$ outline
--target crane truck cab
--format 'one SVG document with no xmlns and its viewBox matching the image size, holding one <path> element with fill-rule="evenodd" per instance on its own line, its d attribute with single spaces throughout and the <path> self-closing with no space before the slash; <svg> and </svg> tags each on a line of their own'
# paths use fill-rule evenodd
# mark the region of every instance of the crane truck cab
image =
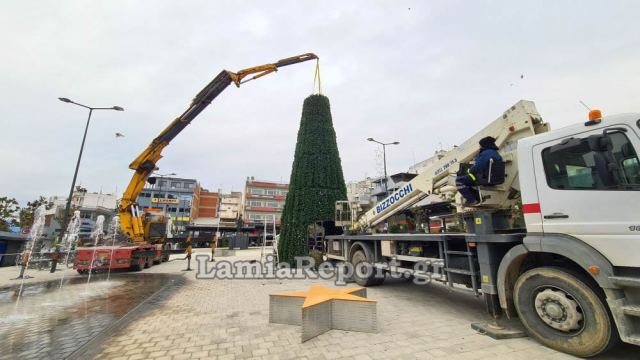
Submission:
<svg viewBox="0 0 640 360">
<path fill-rule="evenodd" d="M 498 273 L 498 289 L 501 307 L 511 314 L 517 314 L 531 335 L 549 346 L 571 352 L 572 344 L 561 345 L 558 335 L 580 340 L 584 350 L 576 355 L 592 355 L 604 350 L 619 336 L 625 342 L 640 345 L 640 207 L 640 162 L 637 154 L 640 147 L 640 114 L 634 113 L 593 119 L 584 124 L 575 125 L 520 140 L 518 144 L 518 160 L 522 207 L 527 233 L 521 244 L 510 249 L 501 261 Z"/>
<path fill-rule="evenodd" d="M 608 117 L 593 126 L 577 125 L 520 140 L 518 144 L 518 155 L 520 166 L 520 181 L 524 218 L 529 233 L 559 233 L 573 236 L 595 248 L 617 266 L 638 266 L 640 262 L 640 251 L 634 252 L 629 250 L 635 249 L 640 250 L 640 230 L 635 227 L 639 225 L 640 181 L 640 166 L 637 153 L 639 148 L 640 114 L 626 114 Z"/>
<path fill-rule="evenodd" d="M 351 263 L 355 271 L 352 279 L 362 286 L 381 285 L 387 274 L 398 274 L 445 284 L 466 286 L 485 299 L 487 310 L 494 317 L 519 318 L 529 335 L 547 346 L 576 356 L 589 357 L 605 352 L 619 340 L 640 346 L 640 181 L 640 113 L 601 117 L 597 111 L 591 114 L 588 122 L 553 130 L 542 119 L 532 102 L 523 100 L 508 109 L 499 117 L 457 147 L 445 153 L 408 183 L 358 217 L 347 209 L 348 202 L 336 203 L 336 224 L 345 227 L 344 234 L 325 236 L 326 257 L 331 261 Z M 504 164 L 504 177 L 498 184 L 480 185 L 483 202 L 476 207 L 461 207 L 452 179 L 476 156 L 478 139 L 489 135 L 496 138 Z M 465 232 L 390 234 L 370 233 L 383 221 L 402 213 L 419 202 L 427 211 L 449 205 L 453 216 L 464 220 Z M 512 226 L 518 209 L 523 215 L 525 228 Z M 473 326 L 491 335 L 491 326 Z M 357 271 L 361 266 L 370 267 L 373 271 Z"/>
</svg>

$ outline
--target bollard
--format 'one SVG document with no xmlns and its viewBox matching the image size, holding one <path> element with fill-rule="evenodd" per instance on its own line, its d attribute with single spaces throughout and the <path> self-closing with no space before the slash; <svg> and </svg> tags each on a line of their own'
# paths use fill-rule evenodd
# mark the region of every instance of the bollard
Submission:
<svg viewBox="0 0 640 360">
<path fill-rule="evenodd" d="M 188 268 L 184 270 L 187 271 L 191 271 L 190 264 L 191 257 L 192 253 L 191 239 L 191 235 L 189 235 L 187 239 L 187 247 L 185 251 L 186 255 L 186 259 L 188 260 L 187 267 Z"/>
</svg>

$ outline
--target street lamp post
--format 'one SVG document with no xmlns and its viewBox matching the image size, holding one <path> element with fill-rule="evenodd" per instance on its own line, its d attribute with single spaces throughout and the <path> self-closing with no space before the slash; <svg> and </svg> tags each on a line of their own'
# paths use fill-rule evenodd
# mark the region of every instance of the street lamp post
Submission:
<svg viewBox="0 0 640 360">
<path fill-rule="evenodd" d="M 399 142 L 395 141 L 396 142 L 384 143 L 376 140 L 372 138 L 367 138 L 368 141 L 374 142 L 379 144 L 383 146 L 383 154 L 384 174 L 385 193 L 385 197 L 389 195 L 388 191 L 387 180 L 386 156 L 386 146 L 389 145 L 396 145 L 400 144 Z"/>
<path fill-rule="evenodd" d="M 105 107 L 92 107 L 77 103 L 67 98 L 60 97 L 59 100 L 63 102 L 73 104 L 84 108 L 89 109 L 89 112 L 78 157 L 73 178 L 70 191 L 69 196 L 67 200 L 65 208 L 63 225 L 62 232 L 65 233 L 69 218 L 69 213 L 74 189 L 80 164 L 84 146 L 93 110 L 107 110 L 124 111 L 124 108 L 119 106 Z"/>
</svg>

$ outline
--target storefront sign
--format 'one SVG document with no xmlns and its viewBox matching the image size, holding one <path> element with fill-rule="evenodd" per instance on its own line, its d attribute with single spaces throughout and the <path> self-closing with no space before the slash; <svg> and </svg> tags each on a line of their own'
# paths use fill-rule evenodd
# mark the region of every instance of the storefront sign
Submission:
<svg viewBox="0 0 640 360">
<path fill-rule="evenodd" d="M 179 199 L 160 198 L 152 198 L 151 201 L 152 203 L 165 204 L 179 204 Z"/>
</svg>

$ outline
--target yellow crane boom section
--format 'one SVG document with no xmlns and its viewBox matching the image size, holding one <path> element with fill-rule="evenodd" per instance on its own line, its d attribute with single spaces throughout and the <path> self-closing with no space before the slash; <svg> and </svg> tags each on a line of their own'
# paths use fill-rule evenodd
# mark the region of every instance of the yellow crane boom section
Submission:
<svg viewBox="0 0 640 360">
<path fill-rule="evenodd" d="M 131 238 L 134 243 L 145 242 L 143 218 L 138 208 L 136 200 L 152 172 L 158 169 L 156 164 L 162 157 L 162 150 L 221 93 L 233 82 L 238 88 L 242 83 L 259 78 L 276 71 L 281 67 L 299 63 L 318 58 L 314 53 L 309 53 L 301 55 L 282 59 L 274 63 L 253 67 L 234 72 L 223 70 L 207 85 L 196 95 L 191 104 L 184 113 L 173 120 L 129 166 L 134 172 L 119 204 L 119 213 L 122 232 Z"/>
</svg>

